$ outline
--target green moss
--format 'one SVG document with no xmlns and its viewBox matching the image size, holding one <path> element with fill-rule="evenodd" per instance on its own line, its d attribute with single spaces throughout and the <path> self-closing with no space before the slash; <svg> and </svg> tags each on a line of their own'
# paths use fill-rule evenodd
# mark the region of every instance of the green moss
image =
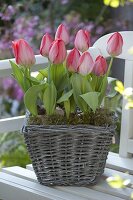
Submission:
<svg viewBox="0 0 133 200">
<path fill-rule="evenodd" d="M 107 111 L 109 110 L 103 109 L 98 109 L 95 113 L 91 111 L 90 113 L 84 113 L 86 114 L 80 113 L 74 113 L 70 115 L 69 119 L 65 118 L 67 117 L 62 115 L 57 114 L 50 116 L 45 115 L 31 116 L 29 118 L 29 124 L 32 125 L 34 124 L 39 125 L 50 125 L 54 124 L 61 125 L 69 124 L 73 125 L 80 124 L 88 124 L 98 126 L 103 126 L 107 124 L 110 125 L 112 124 L 112 115 L 114 115 L 114 113 Z"/>
</svg>

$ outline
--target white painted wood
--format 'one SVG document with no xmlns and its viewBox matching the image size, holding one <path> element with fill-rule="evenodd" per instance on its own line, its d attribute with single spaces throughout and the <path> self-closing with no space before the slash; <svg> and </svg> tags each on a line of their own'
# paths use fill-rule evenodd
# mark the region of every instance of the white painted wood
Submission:
<svg viewBox="0 0 133 200">
<path fill-rule="evenodd" d="M 120 150 L 119 152 L 120 156 L 125 157 L 131 157 L 131 154 L 133 150 L 133 145 L 131 151 L 128 151 L 131 149 L 128 149 L 128 139 L 133 138 L 133 121 L 132 123 L 133 117 L 133 109 L 129 109 L 127 110 L 125 109 L 125 105 L 127 101 L 124 98 L 123 102 L 122 117 L 121 125 L 121 129 L 120 146 Z M 124 84 L 125 88 L 129 87 L 133 87 L 133 61 L 127 61 L 126 59 L 125 63 L 125 67 Z"/>
<path fill-rule="evenodd" d="M 44 193 L 39 192 L 24 186 L 22 186 L 17 183 L 13 183 L 7 180 L 1 180 L 0 178 L 0 199 L 3 200 L 55 200 L 54 196 L 53 198 L 49 197 L 49 195 L 44 197 Z M 57 200 L 63 200 L 58 198 L 57 198 Z"/>
<path fill-rule="evenodd" d="M 31 180 L 37 182 L 37 178 L 34 172 L 35 171 L 29 170 L 28 170 L 24 168 L 18 166 L 14 166 L 12 167 L 2 168 L 1 171 L 2 172 L 12 175 L 13 175 L 20 178 L 24 178 L 26 180 Z"/>
<path fill-rule="evenodd" d="M 130 196 L 133 190 L 130 188 L 126 188 L 123 190 L 124 189 L 119 189 L 111 188 L 104 180 L 100 179 L 99 183 L 91 187 L 89 187 L 97 191 L 102 192 L 106 194 L 114 195 L 114 196 L 125 199 L 130 199 Z"/>
<path fill-rule="evenodd" d="M 19 116 L 15 117 L 8 118 L 2 119 L 0 119 L 0 133 L 9 132 L 14 131 L 21 130 L 23 124 L 24 116 Z"/>
<path fill-rule="evenodd" d="M 81 197 L 88 197 L 90 198 L 99 200 L 99 198 L 103 200 L 105 199 L 112 200 L 112 199 L 115 200 L 125 199 L 126 198 L 122 198 L 123 193 L 117 193 L 116 196 L 112 194 L 104 194 L 103 192 L 96 191 L 87 187 L 55 187 L 58 190 L 68 192 L 72 194 L 77 194 Z M 35 175 L 33 171 L 31 171 L 24 169 L 20 167 L 12 167 L 8 168 L 5 168 L 1 171 L 15 176 L 36 182 L 37 182 L 36 176 Z M 102 183 L 103 181 L 106 186 L 107 184 L 105 180 L 107 177 L 112 176 L 117 173 L 118 174 L 118 173 L 119 172 L 112 170 L 108 169 L 104 170 L 106 171 L 103 177 Z M 131 176 L 132 175 L 123 174 L 125 173 L 120 173 L 119 175 L 122 175 L 123 178 L 133 179 Z M 115 197 L 119 195 L 121 196 L 121 198 L 117 197 Z M 32 172 L 31 174 L 29 173 Z M 108 192 L 110 193 L 110 191 Z"/>
<path fill-rule="evenodd" d="M 129 55 L 129 50 L 132 46 L 133 48 L 133 31 L 124 31 L 120 32 L 123 38 L 124 43 L 122 51 L 122 54 L 117 57 L 123 59 L 128 60 L 132 60 L 133 62 L 133 57 L 130 53 Z M 110 57 L 106 50 L 107 44 L 107 42 L 109 38 L 113 33 L 111 33 L 106 35 L 105 35 L 98 39 L 93 46 L 99 49 L 101 53 L 104 57 Z"/>
<path fill-rule="evenodd" d="M 11 194 L 12 195 L 14 188 L 14 187 L 18 189 L 16 191 L 19 195 L 19 191 L 23 191 L 21 190 L 24 189 L 22 195 L 23 199 L 27 200 L 31 200 L 32 198 L 32 194 L 37 194 L 36 196 L 36 200 L 40 200 L 39 199 L 38 197 L 42 196 L 45 198 L 43 199 L 54 200 L 75 200 L 73 199 L 80 200 L 93 200 L 90 198 L 78 197 L 77 195 L 73 195 L 69 193 L 63 192 L 51 187 L 43 186 L 39 184 L 32 181 L 31 181 L 16 177 L 17 176 L 10 175 L 6 173 L 0 172 L 0 192 L 1 196 L 2 196 L 3 200 L 8 200 L 5 198 L 3 198 L 3 196 L 5 196 L 9 198 L 10 194 L 8 190 L 9 187 L 8 186 L 8 185 L 12 186 L 12 189 L 10 190 Z M 26 193 L 28 192 L 29 194 L 29 189 L 31 192 L 31 194 L 25 198 L 23 197 L 25 197 L 24 193 L 28 194 Z M 16 199 L 15 194 L 13 195 L 14 199 L 13 198 L 9 200 L 12 200 Z M 5 184 L 4 188 L 6 188 L 3 191 L 3 184 Z M 8 191 L 8 195 L 7 196 L 7 191 Z"/>
<path fill-rule="evenodd" d="M 133 159 L 128 158 L 124 158 L 117 155 L 115 157 L 115 154 L 110 152 L 106 163 L 106 167 L 112 169 L 123 172 L 128 172 L 133 175 Z"/>
<path fill-rule="evenodd" d="M 133 139 L 128 139 L 128 147 L 127 151 L 133 154 Z"/>
<path fill-rule="evenodd" d="M 10 59 L 0 60 L 0 77 L 11 76 L 12 71 L 11 68 L 9 61 L 9 60 L 14 61 L 15 61 L 14 57 L 13 59 Z M 35 56 L 36 58 L 36 64 L 32 67 L 32 71 L 38 71 L 38 70 L 46 67 L 48 63 L 48 59 L 44 57 L 40 56 L 42 55 L 37 55 Z"/>
</svg>

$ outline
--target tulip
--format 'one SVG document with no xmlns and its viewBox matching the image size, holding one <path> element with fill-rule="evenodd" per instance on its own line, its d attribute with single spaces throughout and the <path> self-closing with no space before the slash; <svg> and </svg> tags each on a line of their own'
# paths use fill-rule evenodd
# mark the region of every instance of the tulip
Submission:
<svg viewBox="0 0 133 200">
<path fill-rule="evenodd" d="M 65 45 L 64 41 L 60 39 L 56 39 L 52 44 L 50 48 L 49 55 L 49 59 L 51 62 L 51 63 L 55 64 L 59 64 L 63 63 L 66 57 L 67 53 L 65 46 Z"/>
<path fill-rule="evenodd" d="M 105 74 L 106 74 L 107 70 L 108 70 L 107 65 L 106 59 L 103 57 L 99 55 L 96 59 L 94 65 L 93 69 L 93 73 L 97 76 L 101 76 Z"/>
<path fill-rule="evenodd" d="M 66 64 L 67 67 L 70 72 L 77 72 L 78 67 L 78 63 L 80 56 L 80 55 L 79 51 L 75 48 L 71 50 L 67 57 Z"/>
<path fill-rule="evenodd" d="M 89 52 L 84 52 L 80 57 L 79 59 L 78 72 L 82 74 L 82 75 L 86 75 L 90 73 L 93 69 L 94 63 L 92 58 Z"/>
<path fill-rule="evenodd" d="M 40 49 L 40 53 L 43 57 L 44 56 L 48 57 L 50 47 L 53 41 L 53 40 L 49 34 L 47 32 L 43 37 L 41 42 Z"/>
<path fill-rule="evenodd" d="M 117 32 L 112 35 L 111 36 L 108 40 L 107 43 L 107 50 L 108 54 L 114 57 L 115 56 L 117 56 L 121 54 L 122 53 L 123 39 L 120 33 Z"/>
<path fill-rule="evenodd" d="M 57 29 L 55 36 L 55 39 L 59 39 L 63 40 L 65 44 L 68 44 L 70 39 L 69 34 L 66 28 L 63 24 L 60 24 L 58 28 Z"/>
<path fill-rule="evenodd" d="M 15 60 L 16 58 L 16 63 L 22 66 L 30 68 L 28 67 L 30 67 L 35 64 L 35 57 L 32 49 L 26 41 L 22 39 L 17 40 L 12 42 L 12 47 L 14 52 Z"/>
<path fill-rule="evenodd" d="M 87 50 L 88 50 L 88 49 L 90 46 L 90 33 L 88 31 L 84 30 L 79 30 L 76 35 L 74 43 L 76 48 L 80 51 L 83 52 Z"/>
</svg>

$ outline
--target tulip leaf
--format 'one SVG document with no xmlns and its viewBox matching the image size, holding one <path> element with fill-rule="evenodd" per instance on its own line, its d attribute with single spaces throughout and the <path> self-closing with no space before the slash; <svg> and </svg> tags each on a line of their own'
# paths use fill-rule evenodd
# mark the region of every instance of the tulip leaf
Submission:
<svg viewBox="0 0 133 200">
<path fill-rule="evenodd" d="M 50 70 L 49 76 L 50 74 L 49 81 L 50 83 L 52 80 L 57 90 L 59 90 L 60 87 L 62 83 L 63 79 L 64 76 L 66 72 L 64 67 L 63 64 L 57 64 L 59 65 L 52 64 L 50 67 L 49 71 Z"/>
<path fill-rule="evenodd" d="M 47 67 L 44 69 L 39 70 L 39 73 L 36 78 L 40 77 L 39 76 L 40 73 L 43 77 L 43 78 L 47 78 L 48 76 L 48 67 Z"/>
<path fill-rule="evenodd" d="M 81 95 L 80 95 L 88 105 L 93 111 L 94 113 L 98 107 L 98 98 L 100 93 L 98 92 L 88 92 L 88 93 Z"/>
<path fill-rule="evenodd" d="M 34 85 L 39 85 L 40 83 L 40 81 L 34 77 L 31 76 L 26 78 Z"/>
<path fill-rule="evenodd" d="M 99 99 L 99 106 L 100 106 L 105 96 L 107 88 L 108 83 L 107 76 L 104 76 L 101 82 L 101 83 L 99 91 L 100 92 Z"/>
<path fill-rule="evenodd" d="M 115 88 L 117 79 L 116 78 L 108 77 L 108 81 L 109 93 L 108 91 L 107 96 L 111 98 L 115 96 L 117 93 L 117 91 L 113 88 Z"/>
<path fill-rule="evenodd" d="M 73 89 L 69 91 L 70 92 L 65 93 L 58 99 L 57 103 L 62 103 L 60 102 L 68 101 L 68 100 L 71 96 L 73 93 Z"/>
<path fill-rule="evenodd" d="M 29 111 L 31 114 L 35 115 L 39 114 L 37 112 L 37 100 L 39 93 L 45 90 L 47 86 L 47 84 L 43 84 L 41 85 L 35 85 L 29 88 L 25 94 L 24 97 L 24 102 L 26 107 Z"/>
<path fill-rule="evenodd" d="M 65 111 L 67 119 L 69 119 L 70 114 L 71 110 L 70 100 L 68 99 L 69 100 L 65 101 L 64 102 Z"/>
<path fill-rule="evenodd" d="M 116 94 L 116 95 L 110 98 L 111 97 L 106 96 L 104 99 L 104 108 L 109 109 L 112 111 L 116 111 L 116 110 L 119 106 L 120 105 L 121 95 L 120 94 Z"/>
<path fill-rule="evenodd" d="M 22 89 L 24 92 L 25 90 L 24 79 L 24 75 L 21 69 L 20 67 L 19 69 L 19 66 L 10 60 L 11 67 L 13 72 L 13 76 L 16 80 Z"/>
<path fill-rule="evenodd" d="M 74 99 L 78 107 L 84 112 L 86 112 L 88 108 L 88 106 L 86 102 L 82 99 L 80 95 L 81 95 L 88 92 L 92 91 L 92 89 L 88 80 L 87 77 L 74 73 L 76 74 L 73 74 L 71 78 L 71 82 L 73 89 L 73 91 Z"/>
<path fill-rule="evenodd" d="M 52 82 L 49 84 L 48 85 L 43 95 L 43 100 L 44 106 L 48 115 L 50 115 L 54 114 L 56 104 L 57 92 L 56 88 L 53 82 Z"/>
</svg>

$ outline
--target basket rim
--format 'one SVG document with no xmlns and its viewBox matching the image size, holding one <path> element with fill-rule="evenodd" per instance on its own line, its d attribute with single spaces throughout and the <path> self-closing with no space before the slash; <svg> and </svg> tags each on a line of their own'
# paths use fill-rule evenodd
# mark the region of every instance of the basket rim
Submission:
<svg viewBox="0 0 133 200">
<path fill-rule="evenodd" d="M 55 132 L 59 131 L 60 133 L 60 131 L 67 132 L 65 131 L 69 132 L 67 131 L 77 132 L 94 130 L 97 131 L 103 131 L 110 132 L 114 133 L 116 128 L 116 124 L 114 123 L 111 125 L 105 124 L 105 126 L 99 126 L 87 124 L 75 124 L 77 125 L 69 124 L 62 125 L 56 124 L 44 125 L 32 124 L 28 124 L 28 121 L 30 114 L 31 113 L 27 112 L 26 113 L 24 120 L 23 126 L 21 132 L 24 133 L 22 132 L 27 132 L 29 130 L 39 130 L 39 131 L 43 130 L 47 131 L 50 130 L 54 130 Z"/>
</svg>

